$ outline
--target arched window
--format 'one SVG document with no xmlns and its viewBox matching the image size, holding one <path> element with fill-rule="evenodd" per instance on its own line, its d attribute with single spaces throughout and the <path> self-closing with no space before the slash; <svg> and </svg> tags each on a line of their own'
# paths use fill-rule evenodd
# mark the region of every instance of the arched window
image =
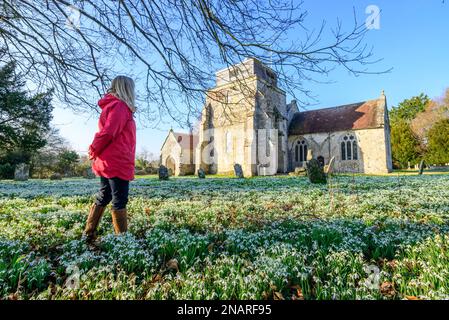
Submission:
<svg viewBox="0 0 449 320">
<path fill-rule="evenodd" d="M 307 159 L 307 144 L 305 140 L 300 140 L 296 142 L 295 147 L 295 162 L 305 162 Z"/>
<path fill-rule="evenodd" d="M 358 160 L 358 151 L 357 140 L 353 134 L 348 134 L 343 137 L 341 144 L 341 158 L 343 161 L 354 160 Z"/>
<path fill-rule="evenodd" d="M 209 104 L 206 109 L 206 124 L 208 129 L 214 128 L 213 127 L 213 123 L 214 115 L 213 110 L 211 105 Z"/>
<path fill-rule="evenodd" d="M 216 149 L 212 148 L 210 151 L 210 157 L 214 157 L 214 150 Z M 209 144 L 212 144 L 214 142 L 214 138 L 212 135 L 209 140 Z"/>
</svg>

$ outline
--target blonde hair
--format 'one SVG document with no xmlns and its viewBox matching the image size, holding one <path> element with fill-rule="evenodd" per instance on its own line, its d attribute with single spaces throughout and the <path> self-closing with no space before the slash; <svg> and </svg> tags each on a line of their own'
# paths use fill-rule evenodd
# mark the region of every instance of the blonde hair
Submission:
<svg viewBox="0 0 449 320">
<path fill-rule="evenodd" d="M 112 94 L 124 102 L 125 102 L 132 112 L 136 112 L 135 99 L 135 85 L 133 79 L 125 76 L 118 76 L 114 78 L 108 91 L 108 93 Z"/>
</svg>

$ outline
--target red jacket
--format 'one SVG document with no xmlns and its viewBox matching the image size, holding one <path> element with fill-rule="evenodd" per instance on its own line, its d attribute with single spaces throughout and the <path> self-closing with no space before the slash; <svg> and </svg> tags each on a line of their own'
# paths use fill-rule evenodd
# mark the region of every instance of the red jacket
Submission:
<svg viewBox="0 0 449 320">
<path fill-rule="evenodd" d="M 134 179 L 135 165 L 136 131 L 136 127 L 132 112 L 124 102 L 111 94 L 106 94 L 103 98 L 99 100 L 98 104 L 102 110 L 99 121 L 99 132 L 96 133 L 93 141 L 89 148 L 90 157 L 94 159 L 92 163 L 92 168 L 95 174 L 107 178 L 112 178 L 117 177 L 121 179 L 130 181 Z"/>
</svg>

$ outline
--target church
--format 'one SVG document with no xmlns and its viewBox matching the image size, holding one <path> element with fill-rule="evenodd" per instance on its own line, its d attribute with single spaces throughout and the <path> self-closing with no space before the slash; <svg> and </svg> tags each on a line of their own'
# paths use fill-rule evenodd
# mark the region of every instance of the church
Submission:
<svg viewBox="0 0 449 320">
<path fill-rule="evenodd" d="M 234 164 L 240 164 L 245 177 L 261 175 L 266 176 L 289 173 L 305 166 L 310 157 L 317 159 L 323 166 L 328 164 L 333 157 L 333 171 L 344 173 L 384 174 L 392 171 L 392 166 L 389 122 L 386 97 L 384 92 L 376 99 L 329 108 L 307 111 L 300 111 L 295 100 L 287 104 L 285 91 L 278 87 L 278 81 L 276 73 L 256 59 L 250 58 L 241 63 L 216 72 L 216 86 L 206 92 L 206 99 L 197 132 L 185 133 L 176 133 L 171 129 L 161 148 L 161 164 L 165 165 L 174 175 L 186 175 L 193 174 L 201 168 L 208 174 L 234 174 Z"/>
</svg>

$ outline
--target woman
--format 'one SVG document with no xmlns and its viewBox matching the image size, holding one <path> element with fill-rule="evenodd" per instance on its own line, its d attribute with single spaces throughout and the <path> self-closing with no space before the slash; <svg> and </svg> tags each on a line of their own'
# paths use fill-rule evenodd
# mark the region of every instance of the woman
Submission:
<svg viewBox="0 0 449 320">
<path fill-rule="evenodd" d="M 134 179 L 135 162 L 136 127 L 133 115 L 136 110 L 135 105 L 135 86 L 132 79 L 124 76 L 118 76 L 112 82 L 111 87 L 103 98 L 99 100 L 98 104 L 102 110 L 99 121 L 99 132 L 96 133 L 93 141 L 89 148 L 89 157 L 92 161 L 92 168 L 95 174 L 101 177 L 101 186 L 95 202 L 91 207 L 84 233 L 88 242 L 93 242 L 96 238 L 96 231 L 106 206 L 112 201 L 112 217 L 115 234 L 127 232 L 127 213 L 126 206 L 128 201 L 129 181 Z"/>
</svg>

